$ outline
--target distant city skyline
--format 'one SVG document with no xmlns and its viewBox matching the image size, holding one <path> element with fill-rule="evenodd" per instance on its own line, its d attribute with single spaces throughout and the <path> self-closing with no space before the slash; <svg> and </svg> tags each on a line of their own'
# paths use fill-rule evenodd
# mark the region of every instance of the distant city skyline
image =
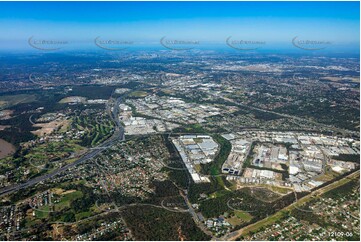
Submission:
<svg viewBox="0 0 361 242">
<path fill-rule="evenodd" d="M 147 45 L 161 47 L 159 43 L 161 38 L 166 37 L 173 40 L 184 40 L 199 41 L 197 48 L 206 48 L 211 45 L 227 48 L 225 44 L 227 38 L 231 37 L 238 41 L 251 41 L 266 42 L 262 49 L 291 49 L 296 47 L 291 42 L 297 35 L 299 39 L 310 41 L 327 41 L 333 43 L 327 49 L 331 51 L 340 50 L 359 52 L 359 2 L 0 2 L 0 49 L 31 49 L 28 43 L 30 37 L 36 38 L 40 40 L 52 40 L 67 41 L 70 48 L 94 48 L 93 42 L 97 36 L 106 40 L 117 40 L 133 42 L 135 48 Z"/>
</svg>

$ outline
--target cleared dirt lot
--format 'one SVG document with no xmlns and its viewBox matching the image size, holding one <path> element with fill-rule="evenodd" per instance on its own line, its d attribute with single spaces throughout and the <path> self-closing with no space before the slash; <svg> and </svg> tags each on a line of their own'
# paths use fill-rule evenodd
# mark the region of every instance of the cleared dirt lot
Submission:
<svg viewBox="0 0 361 242">
<path fill-rule="evenodd" d="M 9 143 L 6 141 L 2 139 L 0 139 L 0 159 L 4 158 L 9 155 L 13 154 L 15 151 L 15 147 L 10 143 Z"/>
<path fill-rule="evenodd" d="M 33 125 L 33 127 L 41 127 L 41 129 L 34 131 L 30 131 L 34 134 L 40 137 L 51 134 L 55 129 L 65 126 L 65 127 L 69 125 L 70 121 L 71 120 L 55 120 L 48 123 L 38 123 Z"/>
</svg>

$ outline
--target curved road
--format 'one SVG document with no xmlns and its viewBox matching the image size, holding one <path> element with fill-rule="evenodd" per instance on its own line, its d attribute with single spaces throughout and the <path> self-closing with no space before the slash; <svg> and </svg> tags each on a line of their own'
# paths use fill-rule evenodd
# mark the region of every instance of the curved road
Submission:
<svg viewBox="0 0 361 242">
<path fill-rule="evenodd" d="M 74 166 L 75 166 L 94 157 L 108 147 L 112 145 L 117 141 L 125 141 L 124 128 L 120 123 L 118 119 L 119 105 L 122 100 L 119 97 L 115 102 L 111 116 L 111 117 L 116 124 L 116 128 L 112 136 L 106 141 L 91 149 L 83 156 L 74 162 L 70 164 L 68 164 L 49 173 L 32 179 L 24 183 L 7 186 L 0 189 L 0 197 L 7 195 L 20 190 L 36 184 L 42 182 L 59 174 Z"/>
</svg>

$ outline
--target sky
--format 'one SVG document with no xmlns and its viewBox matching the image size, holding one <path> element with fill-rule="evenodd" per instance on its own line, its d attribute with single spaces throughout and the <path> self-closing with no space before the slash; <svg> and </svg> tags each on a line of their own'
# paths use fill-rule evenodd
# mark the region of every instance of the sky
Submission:
<svg viewBox="0 0 361 242">
<path fill-rule="evenodd" d="M 132 41 L 138 44 L 158 44 L 162 37 L 175 40 L 194 40 L 204 44 L 208 43 L 225 45 L 226 39 L 232 36 L 232 40 L 262 41 L 275 48 L 293 48 L 291 40 L 295 37 L 305 40 L 328 41 L 332 43 L 333 48 L 359 49 L 360 23 L 359 2 L 0 2 L 0 49 L 25 48 L 31 48 L 28 43 L 30 37 L 37 39 L 68 41 L 76 46 L 82 46 L 91 45 L 97 36 L 105 40 L 115 40 Z"/>
</svg>

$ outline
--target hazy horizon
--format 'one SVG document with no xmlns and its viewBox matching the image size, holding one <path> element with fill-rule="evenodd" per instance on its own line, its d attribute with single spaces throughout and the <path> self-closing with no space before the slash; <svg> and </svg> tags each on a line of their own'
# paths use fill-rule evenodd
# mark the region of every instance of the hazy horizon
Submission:
<svg viewBox="0 0 361 242">
<path fill-rule="evenodd" d="M 291 41 L 296 37 L 305 41 L 321 41 L 330 42 L 327 48 L 321 47 L 326 52 L 346 52 L 350 53 L 359 52 L 359 2 L 0 2 L 0 50 L 34 50 L 28 41 L 63 41 L 67 43 L 60 49 L 95 49 L 94 40 L 99 37 L 104 41 L 124 41 L 131 42 L 132 49 L 141 48 L 147 45 L 163 48 L 160 42 L 163 37 L 172 40 L 199 42 L 193 48 L 197 49 L 208 48 L 212 45 L 216 47 L 227 48 L 227 39 L 231 38 L 236 41 L 249 41 L 264 42 L 257 49 L 280 51 L 287 49 L 292 50 L 296 48 Z"/>
</svg>

